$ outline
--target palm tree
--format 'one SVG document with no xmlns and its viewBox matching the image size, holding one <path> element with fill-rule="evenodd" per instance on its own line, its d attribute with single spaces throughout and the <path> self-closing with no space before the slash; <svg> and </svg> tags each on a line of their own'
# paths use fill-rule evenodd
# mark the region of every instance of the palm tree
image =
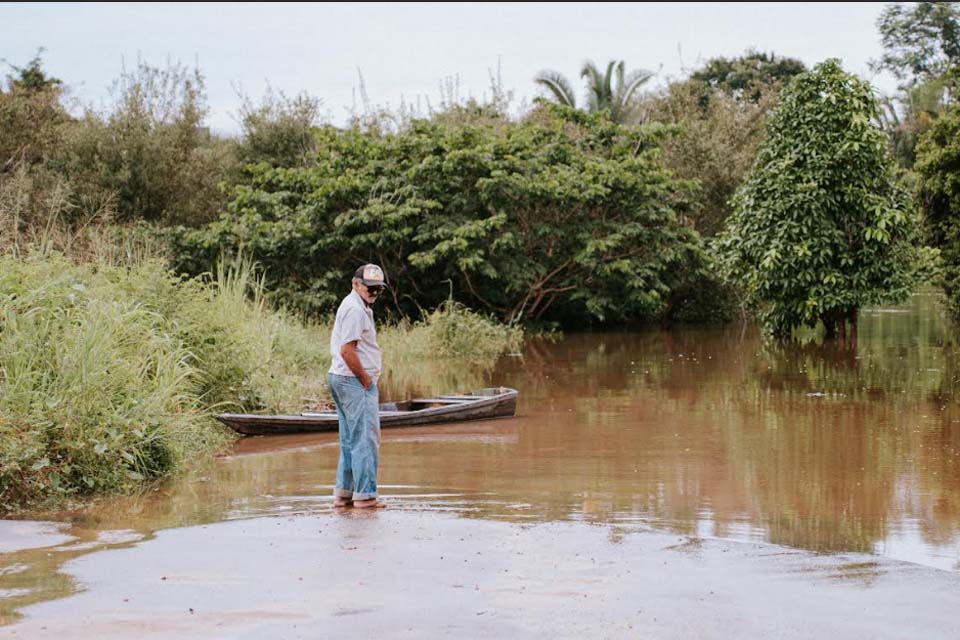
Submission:
<svg viewBox="0 0 960 640">
<path fill-rule="evenodd" d="M 576 109 L 576 99 L 572 88 L 568 80 L 563 75 L 558 72 L 550 70 L 544 70 L 537 74 L 535 78 L 536 83 L 547 88 L 553 95 L 557 103 L 571 107 Z"/>
<path fill-rule="evenodd" d="M 581 70 L 580 77 L 586 79 L 587 99 L 587 112 L 595 112 L 605 109 L 609 110 L 611 119 L 621 124 L 628 120 L 633 110 L 633 97 L 637 90 L 653 76 L 652 72 L 644 70 L 636 70 L 626 73 L 625 61 L 609 61 L 605 73 L 601 73 L 597 66 L 591 61 L 585 62 Z M 570 84 L 564 76 L 558 72 L 550 70 L 540 71 L 535 78 L 536 83 L 546 88 L 558 103 L 577 108 L 576 99 Z"/>
</svg>

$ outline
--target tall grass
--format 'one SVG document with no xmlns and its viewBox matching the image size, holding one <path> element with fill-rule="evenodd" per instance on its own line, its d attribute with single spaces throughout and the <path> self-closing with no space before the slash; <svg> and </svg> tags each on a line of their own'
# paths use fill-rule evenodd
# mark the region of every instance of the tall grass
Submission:
<svg viewBox="0 0 960 640">
<path fill-rule="evenodd" d="M 185 345 L 169 336 L 164 317 L 156 310 L 122 294 L 124 279 L 143 277 L 150 274 L 99 271 L 91 267 L 78 267 L 63 259 L 16 259 L 9 256 L 0 259 L 0 494 L 0 503 L 5 509 L 49 495 L 107 491 L 170 472 L 190 450 L 210 443 L 191 390 L 194 371 Z"/>
<path fill-rule="evenodd" d="M 0 178 L 0 254 L 10 254 L 15 256 L 63 254 L 80 263 L 106 263 L 116 265 L 140 263 L 151 258 L 164 259 L 170 249 L 161 228 L 142 222 L 119 225 L 114 223 L 113 198 L 108 196 L 97 202 L 87 202 L 83 208 L 77 204 L 77 192 L 68 180 L 42 168 L 27 168 L 21 165 Z"/>
<path fill-rule="evenodd" d="M 180 281 L 155 260 L 124 268 L 99 264 L 78 265 L 60 256 L 8 257 L 0 257 L 0 509 L 11 510 L 49 499 L 130 489 L 150 479 L 163 477 L 228 442 L 230 436 L 212 420 L 212 412 L 293 407 L 299 402 L 293 382 L 304 367 L 326 367 L 326 350 L 301 337 L 302 328 L 288 316 L 265 308 L 261 299 L 247 300 L 250 275 L 221 272 L 214 286 L 197 280 Z"/>
</svg>

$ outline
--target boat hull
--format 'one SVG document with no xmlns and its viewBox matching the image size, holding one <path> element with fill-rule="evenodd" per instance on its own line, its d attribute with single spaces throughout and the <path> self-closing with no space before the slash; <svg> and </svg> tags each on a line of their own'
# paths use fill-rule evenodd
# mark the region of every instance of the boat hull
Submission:
<svg viewBox="0 0 960 640">
<path fill-rule="evenodd" d="M 518 391 L 502 387 L 477 390 L 469 394 L 440 396 L 432 398 L 420 398 L 404 402 L 380 404 L 380 422 L 382 428 L 417 426 L 492 419 L 515 416 Z M 283 415 L 223 414 L 216 417 L 223 423 L 243 435 L 266 435 L 337 431 L 339 424 L 336 412 L 324 412 Z"/>
</svg>

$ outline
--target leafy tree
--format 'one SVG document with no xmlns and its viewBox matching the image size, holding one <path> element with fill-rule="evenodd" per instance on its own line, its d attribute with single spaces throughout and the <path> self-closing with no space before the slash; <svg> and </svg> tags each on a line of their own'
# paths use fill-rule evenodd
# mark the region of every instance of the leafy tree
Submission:
<svg viewBox="0 0 960 640">
<path fill-rule="evenodd" d="M 314 159 L 317 145 L 312 132 L 319 120 L 321 101 L 305 93 L 292 97 L 269 90 L 258 105 L 244 95 L 241 111 L 242 137 L 237 149 L 238 159 L 244 164 L 266 162 L 271 165 L 289 167 L 310 165 Z"/>
<path fill-rule="evenodd" d="M 949 106 L 946 98 L 950 81 L 944 77 L 927 79 L 903 90 L 896 99 L 885 97 L 880 100 L 880 110 L 878 114 L 878 125 L 889 135 L 891 151 L 902 168 L 911 169 L 916 161 L 916 145 L 923 135 Z"/>
<path fill-rule="evenodd" d="M 49 162 L 61 152 L 66 132 L 73 120 L 62 104 L 64 89 L 61 81 L 46 74 L 42 67 L 41 50 L 25 67 L 9 66 L 17 73 L 6 76 L 6 87 L 0 86 L 0 252 L 11 250 L 18 251 L 24 239 L 42 237 L 48 243 L 55 223 L 72 222 L 74 210 L 71 184 L 48 167 Z"/>
<path fill-rule="evenodd" d="M 753 162 L 757 148 L 764 136 L 763 121 L 779 103 L 779 94 L 784 81 L 805 70 L 803 64 L 796 60 L 748 51 L 746 55 L 736 58 L 714 58 L 684 80 L 670 83 L 660 94 L 646 98 L 641 106 L 646 121 L 680 124 L 680 133 L 665 138 L 662 144 L 664 164 L 680 178 L 694 182 L 696 186 L 682 215 L 703 235 L 709 237 L 720 231 L 731 212 L 729 201 Z"/>
<path fill-rule="evenodd" d="M 45 50 L 41 48 L 35 56 L 29 61 L 25 67 L 20 67 L 7 63 L 18 74 L 14 76 L 7 75 L 8 90 L 12 92 L 17 91 L 28 93 L 34 93 L 58 89 L 62 89 L 64 83 L 60 79 L 47 75 L 42 66 L 42 54 Z"/>
<path fill-rule="evenodd" d="M 71 119 L 61 103 L 63 84 L 61 80 L 48 76 L 42 69 L 41 51 L 23 67 L 8 65 L 17 73 L 6 77 L 7 90 L 0 89 L 0 174 L 11 171 L 18 164 L 28 166 L 35 164 L 55 151 L 62 140 L 62 125 Z"/>
<path fill-rule="evenodd" d="M 711 237 L 720 231 L 731 213 L 730 200 L 752 164 L 758 146 L 764 136 L 763 121 L 778 99 L 778 94 L 770 90 L 760 102 L 741 101 L 722 91 L 709 90 L 712 97 L 703 105 L 704 87 L 700 82 L 682 81 L 670 85 L 664 93 L 651 99 L 643 105 L 646 120 L 681 125 L 676 134 L 665 137 L 662 143 L 664 165 L 680 178 L 691 181 L 697 186 L 689 195 L 682 216 L 704 236 Z"/>
<path fill-rule="evenodd" d="M 586 110 L 591 113 L 607 109 L 613 122 L 627 123 L 633 114 L 635 94 L 653 76 L 652 72 L 644 70 L 636 70 L 626 73 L 625 62 L 610 61 L 603 73 L 593 62 L 587 61 L 581 69 L 581 78 L 586 79 Z M 558 104 L 576 108 L 576 98 L 571 84 L 563 75 L 556 71 L 546 70 L 541 72 L 534 78 L 537 84 L 546 88 Z"/>
<path fill-rule="evenodd" d="M 793 80 L 783 91 L 782 101 L 768 125 L 768 139 L 761 145 L 754 165 L 734 199 L 734 213 L 718 244 L 728 276 L 744 289 L 750 301 L 758 305 L 766 329 L 775 336 L 786 337 L 796 327 L 823 322 L 828 338 L 844 334 L 847 322 L 855 339 L 858 310 L 864 305 L 899 299 L 909 294 L 917 230 L 903 191 L 898 187 L 883 134 L 872 124 L 878 107 L 868 84 L 843 71 L 838 60 L 829 60 Z"/>
<path fill-rule="evenodd" d="M 115 102 L 107 112 L 88 110 L 77 127 L 72 128 L 55 168 L 70 178 L 80 192 L 95 203 L 108 198 L 113 201 L 117 219 L 124 222 L 139 220 L 165 224 L 182 223 L 196 225 L 215 219 L 225 200 L 217 185 L 233 162 L 231 147 L 214 137 L 203 124 L 207 113 L 203 76 L 198 69 L 189 70 L 177 63 L 160 69 L 139 60 L 136 70 L 123 72 L 114 87 Z"/>
<path fill-rule="evenodd" d="M 758 102 L 765 93 L 764 89 L 771 86 L 779 87 L 794 77 L 806 71 L 805 64 L 797 59 L 748 50 L 744 55 L 732 58 L 718 57 L 708 60 L 704 67 L 691 74 L 690 80 L 702 83 L 711 89 L 715 89 L 736 97 Z"/>
<path fill-rule="evenodd" d="M 902 88 L 912 87 L 921 82 L 944 76 L 948 71 L 960 64 L 960 2 L 917 2 L 904 4 L 895 3 L 885 7 L 877 23 L 883 47 L 885 51 L 880 60 L 871 63 L 875 70 L 889 70 L 903 83 Z"/>
<path fill-rule="evenodd" d="M 932 245 L 940 249 L 943 260 L 943 286 L 948 297 L 950 309 L 956 319 L 960 319 L 960 106 L 955 106 L 952 110 L 940 117 L 922 138 L 917 147 L 917 161 L 915 169 L 919 176 L 918 199 L 924 214 L 928 238 Z"/>
<path fill-rule="evenodd" d="M 916 144 L 933 123 L 955 101 L 957 82 L 960 78 L 960 6 L 957 2 L 922 2 L 906 4 L 893 4 L 885 7 L 877 23 L 884 49 L 881 59 L 871 63 L 872 69 L 891 71 L 900 81 L 900 94 L 894 99 L 885 99 L 879 122 L 889 136 L 893 153 L 902 167 L 909 169 L 914 165 Z"/>
<path fill-rule="evenodd" d="M 314 167 L 290 169 L 256 165 L 247 183 L 236 187 L 227 214 L 204 230 L 182 234 L 178 247 L 181 270 L 204 271 L 221 251 L 245 250 L 264 266 L 267 287 L 279 302 L 314 315 L 332 312 L 354 267 L 368 260 L 383 265 L 391 281 L 392 308 L 407 315 L 438 306 L 453 292 L 454 300 L 507 320 L 555 321 L 570 324 L 655 320 L 678 302 L 669 298 L 687 276 L 706 270 L 698 235 L 678 222 L 672 206 L 683 184 L 673 180 L 658 161 L 656 141 L 663 127 L 623 128 L 603 114 L 588 114 L 566 107 L 543 105 L 521 123 L 465 110 L 456 117 L 412 121 L 409 128 L 394 134 L 373 130 L 323 128 L 317 131 L 318 151 Z"/>
</svg>

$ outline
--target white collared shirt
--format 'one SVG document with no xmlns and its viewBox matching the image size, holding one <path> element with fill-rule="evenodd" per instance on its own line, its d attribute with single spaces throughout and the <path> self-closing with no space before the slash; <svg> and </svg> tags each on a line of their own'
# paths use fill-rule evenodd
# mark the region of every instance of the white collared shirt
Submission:
<svg viewBox="0 0 960 640">
<path fill-rule="evenodd" d="M 342 301 L 337 311 L 330 341 L 330 350 L 332 358 L 330 373 L 346 376 L 356 377 L 346 364 L 341 354 L 341 347 L 346 343 L 357 341 L 356 351 L 362 366 L 376 383 L 381 375 L 382 365 L 381 349 L 378 344 L 372 308 L 366 304 L 357 291 L 353 290 Z"/>
</svg>

